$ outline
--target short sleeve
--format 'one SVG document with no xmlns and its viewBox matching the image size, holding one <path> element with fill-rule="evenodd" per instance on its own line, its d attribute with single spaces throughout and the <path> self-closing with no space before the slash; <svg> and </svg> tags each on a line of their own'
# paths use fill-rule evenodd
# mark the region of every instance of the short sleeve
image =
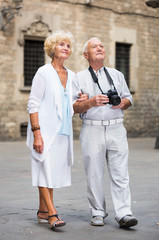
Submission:
<svg viewBox="0 0 159 240">
<path fill-rule="evenodd" d="M 75 103 L 79 96 L 79 92 L 80 94 L 81 92 L 78 81 L 79 81 L 77 75 L 75 75 L 72 81 L 72 97 L 73 103 Z"/>
<path fill-rule="evenodd" d="M 130 100 L 129 101 L 131 102 L 132 105 L 132 96 L 130 92 L 125 79 L 123 74 L 120 72 L 120 76 L 122 84 L 121 96 L 122 98 L 126 98 Z"/>
</svg>

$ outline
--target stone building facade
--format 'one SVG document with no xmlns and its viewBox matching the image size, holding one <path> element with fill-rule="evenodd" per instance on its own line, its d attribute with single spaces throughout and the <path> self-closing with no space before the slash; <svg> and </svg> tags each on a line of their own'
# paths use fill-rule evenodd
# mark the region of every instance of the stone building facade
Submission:
<svg viewBox="0 0 159 240">
<path fill-rule="evenodd" d="M 90 38 L 95 36 L 101 39 L 104 44 L 106 51 L 106 58 L 105 65 L 111 67 L 116 67 L 116 48 L 118 43 L 129 46 L 129 88 L 133 95 L 133 105 L 129 110 L 125 112 L 125 125 L 128 131 L 128 135 L 132 137 L 141 136 L 156 136 L 159 131 L 159 49 L 159 9 L 155 9 L 147 7 L 144 0 L 113 0 L 89 0 L 28 0 L 24 0 L 20 2 L 22 6 L 21 12 L 21 16 L 16 16 L 6 27 L 6 31 L 0 30 L 0 140 L 15 140 L 20 139 L 22 135 L 26 135 L 22 131 L 26 129 L 26 124 L 28 120 L 28 115 L 26 108 L 30 87 L 24 84 L 24 49 L 26 40 L 33 40 L 42 41 L 54 31 L 61 29 L 72 32 L 75 38 L 74 49 L 73 53 L 69 60 L 66 62 L 66 66 L 76 72 L 82 70 L 88 66 L 87 62 L 82 55 L 82 48 L 84 43 Z M 75 137 L 78 136 L 81 123 L 77 115 L 73 119 Z M 5 1 L 1 0 L 0 8 L 17 1 Z M 45 56 L 45 62 L 51 61 Z"/>
</svg>

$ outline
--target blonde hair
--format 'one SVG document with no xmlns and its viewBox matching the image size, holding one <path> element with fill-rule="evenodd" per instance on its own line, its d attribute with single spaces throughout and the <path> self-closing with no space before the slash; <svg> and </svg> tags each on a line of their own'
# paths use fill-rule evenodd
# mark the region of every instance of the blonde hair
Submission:
<svg viewBox="0 0 159 240">
<path fill-rule="evenodd" d="M 93 40 L 100 40 L 96 37 L 93 37 L 90 39 L 84 44 L 83 49 L 83 53 L 87 53 L 88 51 L 88 43 Z"/>
<path fill-rule="evenodd" d="M 51 35 L 52 36 L 47 37 L 44 43 L 44 49 L 46 53 L 49 57 L 53 59 L 56 45 L 62 41 L 68 41 L 70 44 L 70 48 L 71 50 L 70 55 L 72 52 L 72 47 L 74 39 L 73 40 L 73 35 L 69 32 L 64 32 L 63 30 L 59 30 L 55 32 Z"/>
</svg>

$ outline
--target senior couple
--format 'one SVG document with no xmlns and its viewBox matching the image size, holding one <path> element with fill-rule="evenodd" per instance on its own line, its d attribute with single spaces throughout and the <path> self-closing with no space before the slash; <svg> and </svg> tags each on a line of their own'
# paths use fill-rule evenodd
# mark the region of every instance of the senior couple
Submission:
<svg viewBox="0 0 159 240">
<path fill-rule="evenodd" d="M 132 216 L 128 169 L 128 147 L 126 131 L 123 125 L 124 110 L 130 107 L 132 103 L 132 98 L 122 73 L 112 68 L 104 67 L 105 50 L 101 41 L 97 38 L 92 38 L 85 43 L 83 50 L 83 54 L 89 64 L 90 67 L 76 74 L 63 65 L 72 52 L 73 37 L 71 33 L 62 31 L 57 31 L 46 39 L 44 45 L 44 49 L 47 55 L 51 58 L 51 62 L 39 68 L 34 76 L 28 103 L 29 120 L 27 134 L 27 144 L 31 150 L 32 180 L 32 185 L 38 187 L 39 193 L 39 208 L 37 215 L 39 223 L 48 222 L 52 229 L 63 226 L 67 223 L 59 217 L 53 201 L 53 189 L 69 186 L 71 185 L 71 158 L 73 160 L 73 148 L 72 117 L 74 113 L 79 113 L 82 120 L 82 127 L 80 135 L 85 170 L 87 178 L 87 191 L 89 204 L 92 216 L 91 225 L 96 226 L 104 226 L 104 217 L 107 217 L 106 205 L 102 187 L 103 183 L 104 169 L 105 164 L 107 164 L 110 180 L 110 186 L 115 212 L 115 218 L 120 227 L 127 228 L 134 226 L 138 223 L 137 219 Z"/>
</svg>

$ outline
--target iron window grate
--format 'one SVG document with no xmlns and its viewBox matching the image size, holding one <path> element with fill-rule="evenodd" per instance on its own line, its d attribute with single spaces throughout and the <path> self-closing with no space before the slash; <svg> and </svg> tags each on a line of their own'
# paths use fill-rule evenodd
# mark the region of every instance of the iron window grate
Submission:
<svg viewBox="0 0 159 240">
<path fill-rule="evenodd" d="M 129 86 L 130 76 L 130 50 L 131 46 L 130 44 L 116 43 L 116 69 L 120 71 L 124 74 L 128 87 Z"/>
<path fill-rule="evenodd" d="M 20 126 L 20 131 L 21 137 L 26 137 L 27 135 L 27 122 L 23 122 L 25 123 L 21 123 Z"/>
<path fill-rule="evenodd" d="M 43 46 L 44 46 L 44 41 L 32 40 L 27 40 L 26 38 L 24 48 L 24 85 L 27 86 L 31 86 L 32 84 L 32 80 L 37 70 L 40 66 L 44 65 L 45 58 Z"/>
</svg>

